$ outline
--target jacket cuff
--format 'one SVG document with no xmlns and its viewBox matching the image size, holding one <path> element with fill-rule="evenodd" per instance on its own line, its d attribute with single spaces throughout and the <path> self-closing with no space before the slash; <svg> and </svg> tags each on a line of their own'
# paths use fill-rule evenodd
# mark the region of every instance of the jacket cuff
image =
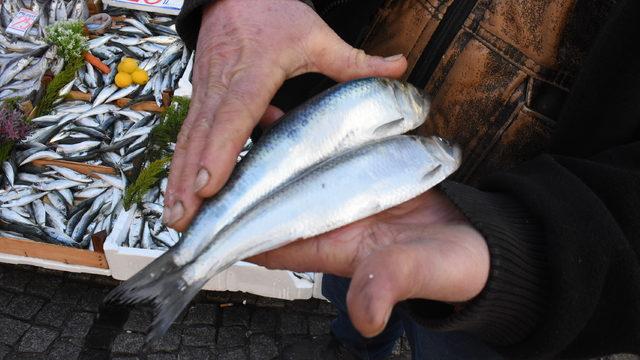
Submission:
<svg viewBox="0 0 640 360">
<path fill-rule="evenodd" d="M 176 30 L 187 46 L 191 50 L 195 50 L 196 46 L 201 23 L 202 13 L 202 7 L 212 3 L 216 0 L 190 0 L 184 2 L 182 9 L 176 20 Z M 312 0 L 299 0 L 305 3 L 314 8 Z"/>
<path fill-rule="evenodd" d="M 467 303 L 456 306 L 427 300 L 412 300 L 405 302 L 404 306 L 418 322 L 433 330 L 450 331 L 465 331 L 488 343 L 501 347 L 517 344 L 530 335 L 541 320 L 546 308 L 549 283 L 548 278 L 547 259 L 541 227 L 532 218 L 526 209 L 507 196 L 484 192 L 468 186 L 450 181 L 445 181 L 439 187 L 464 214 L 477 230 L 481 232 L 487 242 L 490 254 L 490 271 L 487 284 L 482 292 L 475 298 Z"/>
</svg>

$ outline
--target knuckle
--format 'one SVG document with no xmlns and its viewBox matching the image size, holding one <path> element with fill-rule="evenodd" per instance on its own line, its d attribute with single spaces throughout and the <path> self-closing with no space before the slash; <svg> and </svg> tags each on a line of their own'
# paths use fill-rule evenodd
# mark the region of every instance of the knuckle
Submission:
<svg viewBox="0 0 640 360">
<path fill-rule="evenodd" d="M 349 65 L 353 67 L 358 67 L 363 65 L 366 64 L 367 55 L 364 50 L 355 48 L 353 48 L 349 57 Z"/>
</svg>

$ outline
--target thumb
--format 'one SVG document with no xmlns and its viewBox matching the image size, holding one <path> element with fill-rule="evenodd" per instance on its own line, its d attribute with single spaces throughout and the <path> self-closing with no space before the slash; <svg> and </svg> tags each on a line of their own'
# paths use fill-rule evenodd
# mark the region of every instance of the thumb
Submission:
<svg viewBox="0 0 640 360">
<path fill-rule="evenodd" d="M 354 48 L 345 42 L 333 31 L 329 29 L 329 34 L 325 33 L 311 41 L 310 58 L 312 59 L 313 67 L 312 71 L 319 72 L 339 82 L 352 80 L 359 78 L 375 76 L 381 77 L 400 78 L 407 69 L 407 59 L 401 54 L 388 57 L 373 56 L 366 54 L 363 50 Z"/>
<path fill-rule="evenodd" d="M 384 330 L 396 303 L 409 298 L 413 296 L 416 275 L 414 271 L 413 258 L 411 246 L 403 244 L 395 244 L 369 256 L 357 267 L 352 277 L 352 281 L 347 296 L 347 302 L 350 318 L 357 330 L 365 337 L 374 337 Z"/>
</svg>

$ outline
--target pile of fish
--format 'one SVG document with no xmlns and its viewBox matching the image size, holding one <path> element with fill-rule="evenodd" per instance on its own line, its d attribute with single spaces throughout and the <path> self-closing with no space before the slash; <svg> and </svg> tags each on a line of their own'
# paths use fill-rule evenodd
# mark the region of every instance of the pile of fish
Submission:
<svg viewBox="0 0 640 360">
<path fill-rule="evenodd" d="M 12 40 L 0 33 L 0 101 L 11 98 L 28 98 L 33 99 L 35 94 L 41 87 L 41 79 L 50 67 L 53 73 L 57 73 L 62 69 L 63 61 L 55 58 L 55 50 L 41 40 Z"/>
<path fill-rule="evenodd" d="M 459 166 L 461 155 L 459 150 L 438 138 L 426 138 L 400 135 L 421 125 L 428 114 L 429 102 L 419 90 L 403 82 L 377 78 L 368 78 L 337 85 L 285 115 L 253 148 L 236 168 L 226 185 L 218 194 L 205 202 L 194 220 L 174 247 L 108 294 L 107 301 L 120 304 L 151 303 L 154 307 L 154 320 L 148 335 L 152 339 L 162 334 L 209 279 L 238 261 L 302 238 L 315 236 L 379 212 L 415 197 L 443 180 Z"/>
<path fill-rule="evenodd" d="M 191 55 L 175 32 L 172 18 L 127 10 L 111 9 L 111 15 L 118 16 L 124 26 L 116 26 L 108 33 L 89 41 L 90 51 L 103 59 L 112 69 L 108 75 L 101 74 L 88 64 L 79 71 L 75 79 L 61 90 L 61 98 L 72 90 L 91 94 L 91 102 L 72 100 L 60 100 L 50 114 L 33 119 L 32 124 L 35 128 L 16 148 L 10 160 L 3 164 L 4 186 L 0 193 L 0 224 L 3 236 L 32 239 L 70 246 L 86 248 L 92 235 L 103 230 L 109 233 L 113 230 L 114 218 L 123 211 L 122 197 L 127 184 L 127 176 L 144 166 L 144 155 L 151 131 L 160 122 L 157 114 L 117 107 L 113 102 L 124 97 L 142 99 L 148 97 L 160 103 L 163 90 L 174 89 L 179 80 L 189 80 L 191 65 L 187 68 Z M 161 224 L 163 193 L 167 183 L 165 179 L 145 195 L 126 239 L 122 245 L 150 249 L 167 249 L 178 240 L 179 234 Z M 117 64 L 123 55 L 139 60 L 140 66 L 149 72 L 152 80 L 145 86 L 131 86 L 119 90 L 113 83 Z M 106 166 L 115 170 L 118 175 L 95 173 L 88 176 L 60 166 L 38 167 L 31 164 L 36 160 L 66 160 L 93 166 Z M 19 45 L 28 48 L 24 43 L 14 41 L 10 51 L 15 51 Z M 4 45 L 4 38 L 0 38 L 0 44 Z"/>
<path fill-rule="evenodd" d="M 0 10 L 0 22 L 4 30 L 11 22 L 13 17 L 21 9 L 27 9 L 36 12 L 38 15 L 37 20 L 27 34 L 27 38 L 44 38 L 45 34 L 45 28 L 49 25 L 59 21 L 74 20 L 86 20 L 90 14 L 85 0 L 3 0 Z"/>
<path fill-rule="evenodd" d="M 107 75 L 98 74 L 89 64 L 81 70 L 75 82 L 64 89 L 63 94 L 73 88 L 92 95 L 92 102 L 94 106 L 115 101 L 124 97 L 134 98 L 138 101 L 155 100 L 158 106 L 162 104 L 162 92 L 168 90 L 175 90 L 179 79 L 183 76 L 191 57 L 191 52 L 185 47 L 184 43 L 178 36 L 173 25 L 174 19 L 166 16 L 154 16 L 144 12 L 123 10 L 114 7 L 109 13 L 113 16 L 124 17 L 124 20 L 120 22 L 107 33 L 89 41 L 89 51 L 94 55 L 102 59 L 104 63 L 110 66 L 111 72 Z M 139 60 L 139 67 L 148 72 L 149 82 L 145 86 L 133 85 L 123 89 L 119 89 L 113 84 L 116 73 L 116 67 L 123 56 Z"/>
<path fill-rule="evenodd" d="M 44 41 L 46 27 L 54 22 L 72 19 L 86 19 L 88 15 L 86 0 L 4 0 L 0 8 L 0 24 L 3 28 L 0 32 L 0 101 L 11 98 L 36 99 L 35 95 L 41 88 L 41 79 L 49 68 L 55 76 L 64 66 L 62 59 L 55 57 L 55 49 L 51 48 Z M 39 14 L 37 20 L 24 38 L 18 39 L 4 31 L 13 18 L 22 8 L 34 11 Z"/>
</svg>

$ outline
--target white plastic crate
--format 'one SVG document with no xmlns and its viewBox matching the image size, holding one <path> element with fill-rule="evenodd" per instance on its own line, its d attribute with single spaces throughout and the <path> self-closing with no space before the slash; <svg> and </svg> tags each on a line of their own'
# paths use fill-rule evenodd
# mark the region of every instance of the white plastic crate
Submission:
<svg viewBox="0 0 640 360">
<path fill-rule="evenodd" d="M 289 271 L 277 270 L 270 270 L 260 266 L 241 261 L 235 264 L 206 283 L 203 289 L 219 291 L 241 291 L 267 297 L 290 300 L 299 299 L 310 299 L 314 293 L 314 282 L 305 279 L 301 279 Z M 105 255 L 112 275 L 115 279 L 122 280 L 128 279 L 156 258 L 163 254 L 163 251 L 124 247 L 120 245 L 125 237 L 135 211 L 133 206 L 128 212 L 124 212 L 117 218 L 112 232 L 106 240 L 104 246 Z"/>
</svg>

